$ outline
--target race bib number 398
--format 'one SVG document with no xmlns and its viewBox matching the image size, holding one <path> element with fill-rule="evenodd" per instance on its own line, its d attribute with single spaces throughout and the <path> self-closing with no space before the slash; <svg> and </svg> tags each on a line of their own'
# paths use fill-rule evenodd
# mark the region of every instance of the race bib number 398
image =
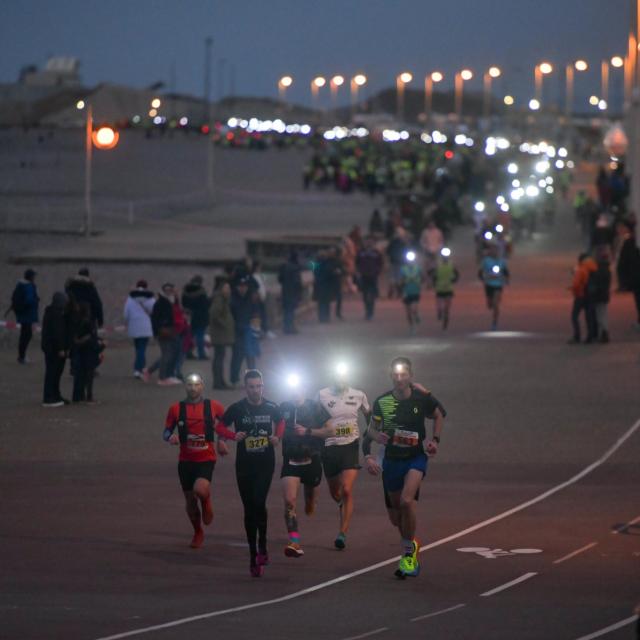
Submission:
<svg viewBox="0 0 640 640">
<path fill-rule="evenodd" d="M 336 425 L 336 429 L 335 433 L 336 437 L 347 437 L 353 434 L 355 430 L 353 425 L 349 423 L 344 423 Z"/>
</svg>

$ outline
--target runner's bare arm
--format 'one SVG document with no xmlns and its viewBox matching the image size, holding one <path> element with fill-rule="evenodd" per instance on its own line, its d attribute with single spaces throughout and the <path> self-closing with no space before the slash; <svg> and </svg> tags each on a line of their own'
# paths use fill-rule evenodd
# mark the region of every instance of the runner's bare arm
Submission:
<svg viewBox="0 0 640 640">
<path fill-rule="evenodd" d="M 443 426 L 444 417 L 439 407 L 436 407 L 433 416 L 433 435 L 431 440 L 427 443 L 426 450 L 429 455 L 436 455 L 438 450 L 438 446 L 440 439 Z"/>
</svg>

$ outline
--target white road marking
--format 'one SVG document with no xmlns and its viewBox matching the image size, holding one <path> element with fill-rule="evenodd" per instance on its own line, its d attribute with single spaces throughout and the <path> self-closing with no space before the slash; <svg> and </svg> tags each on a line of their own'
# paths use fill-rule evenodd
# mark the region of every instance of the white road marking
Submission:
<svg viewBox="0 0 640 640">
<path fill-rule="evenodd" d="M 576 640 L 591 640 L 602 636 L 610 632 L 632 624 L 638 620 L 638 615 L 634 615 L 609 626 L 579 638 Z"/>
<path fill-rule="evenodd" d="M 126 632 L 98 638 L 97 640 L 118 640 L 159 630 L 178 626 L 201 620 L 284 602 L 304 596 L 387 566 L 398 561 L 400 556 L 391 558 L 324 582 L 278 598 L 238 606 L 226 609 L 209 612 L 148 627 L 140 628 Z M 617 440 L 615 444 L 596 461 L 568 480 L 530 500 L 480 523 L 420 548 L 420 552 L 440 546 L 506 518 L 544 500 L 565 488 L 577 482 L 602 464 L 640 428 L 640 419 Z"/>
<path fill-rule="evenodd" d="M 592 542 L 560 558 L 554 561 L 553 560 L 553 564 L 559 564 L 568 560 L 592 548 L 598 544 L 597 542 Z"/>
<path fill-rule="evenodd" d="M 502 585 L 491 590 L 481 594 L 481 597 L 488 597 L 505 590 L 520 583 L 533 577 L 538 574 L 535 572 L 530 572 L 523 575 L 516 579 Z"/>
<path fill-rule="evenodd" d="M 639 522 L 640 522 L 640 516 L 639 516 L 634 519 L 620 527 L 616 528 L 612 533 L 614 534 L 618 534 L 626 530 L 633 525 Z"/>
<path fill-rule="evenodd" d="M 411 622 L 415 622 L 436 616 L 452 611 L 462 608 L 466 606 L 466 604 L 459 604 L 448 608 L 410 619 Z"/>
<path fill-rule="evenodd" d="M 345 640 L 357 640 L 375 635 L 389 630 L 389 628 L 387 627 L 383 627 L 378 629 L 362 634 L 356 636 L 352 636 L 348 638 L 343 639 Z"/>
</svg>

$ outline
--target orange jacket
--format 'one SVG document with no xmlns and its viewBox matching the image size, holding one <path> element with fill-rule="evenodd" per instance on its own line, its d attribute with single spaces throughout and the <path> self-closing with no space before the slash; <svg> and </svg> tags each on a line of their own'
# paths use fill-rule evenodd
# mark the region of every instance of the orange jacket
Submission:
<svg viewBox="0 0 640 640">
<path fill-rule="evenodd" d="M 571 289 L 575 298 L 581 298 L 585 296 L 587 284 L 591 273 L 597 270 L 597 264 L 591 257 L 587 257 L 579 263 L 575 270 Z"/>
</svg>

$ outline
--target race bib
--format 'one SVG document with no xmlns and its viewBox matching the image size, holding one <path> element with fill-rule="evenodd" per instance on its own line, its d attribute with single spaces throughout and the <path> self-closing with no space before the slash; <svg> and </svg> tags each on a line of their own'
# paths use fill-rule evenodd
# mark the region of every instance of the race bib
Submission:
<svg viewBox="0 0 640 640">
<path fill-rule="evenodd" d="M 418 446 L 420 440 L 417 432 L 397 428 L 394 432 L 392 439 L 392 445 L 399 447 L 414 447 Z"/>
<path fill-rule="evenodd" d="M 201 450 L 206 448 L 207 444 L 204 435 L 197 435 L 189 434 L 187 437 L 187 448 L 193 450 Z"/>
<path fill-rule="evenodd" d="M 244 441 L 246 450 L 251 453 L 259 453 L 264 451 L 269 445 L 269 441 L 267 436 L 248 436 Z"/>
<path fill-rule="evenodd" d="M 336 425 L 336 429 L 335 436 L 338 437 L 347 437 L 352 436 L 355 432 L 356 426 L 351 423 L 340 423 Z"/>
</svg>

